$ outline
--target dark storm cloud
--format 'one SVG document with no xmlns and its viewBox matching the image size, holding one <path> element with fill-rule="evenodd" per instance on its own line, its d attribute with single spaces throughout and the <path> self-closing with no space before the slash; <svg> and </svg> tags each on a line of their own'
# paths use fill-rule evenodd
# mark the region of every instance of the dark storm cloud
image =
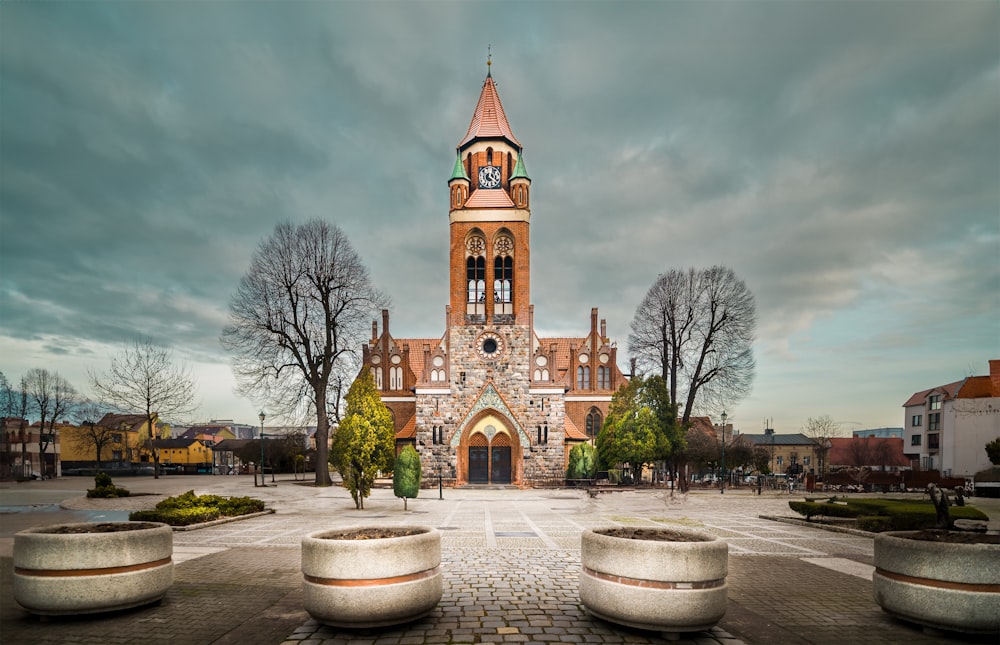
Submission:
<svg viewBox="0 0 1000 645">
<path fill-rule="evenodd" d="M 789 391 L 784 377 L 845 380 L 845 362 L 827 363 L 830 347 L 862 364 L 875 354 L 899 365 L 879 394 L 892 422 L 900 392 L 930 385 L 906 380 L 915 353 L 951 371 L 1000 352 L 1000 221 L 1000 59 L 996 45 L 1000 8 L 995 2 L 747 3 L 275 3 L 6 3 L 0 6 L 0 336 L 18 355 L 4 371 L 21 373 L 46 356 L 90 359 L 129 337 L 145 333 L 208 365 L 227 361 L 217 342 L 229 300 L 257 244 L 279 221 L 325 217 L 343 228 L 393 302 L 394 332 L 417 337 L 442 334 L 447 291 L 447 179 L 486 72 L 486 44 L 492 45 L 494 78 L 532 179 L 532 266 L 536 324 L 543 333 L 584 334 L 594 305 L 623 349 L 634 309 L 657 274 L 674 267 L 730 265 L 756 294 L 759 315 L 758 382 L 748 416 L 777 415 L 793 398 L 831 407 L 838 400 Z M 791 418 L 831 413 L 832 409 L 810 409 Z"/>
</svg>

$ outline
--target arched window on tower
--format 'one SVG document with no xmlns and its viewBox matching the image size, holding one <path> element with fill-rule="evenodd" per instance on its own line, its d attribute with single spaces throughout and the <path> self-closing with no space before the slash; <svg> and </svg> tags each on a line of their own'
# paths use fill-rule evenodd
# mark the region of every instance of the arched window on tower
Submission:
<svg viewBox="0 0 1000 645">
<path fill-rule="evenodd" d="M 493 289 L 494 311 L 495 315 L 511 316 L 514 312 L 513 301 L 514 288 L 513 281 L 513 259 L 514 245 L 513 240 L 507 232 L 502 232 L 494 240 L 494 274 Z"/>
<path fill-rule="evenodd" d="M 485 316 L 485 258 L 481 256 L 467 258 L 467 281 L 468 289 L 467 314 L 472 315 Z"/>
<path fill-rule="evenodd" d="M 589 439 L 594 440 L 600 431 L 602 423 L 602 416 L 599 410 L 596 408 L 591 408 L 586 417 L 586 433 Z"/>
<path fill-rule="evenodd" d="M 390 367 L 389 374 L 389 390 L 400 390 L 403 386 L 403 373 L 401 367 L 395 366 L 397 367 Z"/>
<path fill-rule="evenodd" d="M 590 388 L 590 366 L 577 366 L 577 389 L 581 390 Z"/>
<path fill-rule="evenodd" d="M 597 374 L 598 378 L 598 383 L 597 387 L 600 389 L 610 389 L 611 386 L 610 381 L 610 368 L 606 366 L 599 366 Z"/>
<path fill-rule="evenodd" d="M 509 256 L 505 257 L 495 257 L 494 272 L 494 292 L 495 314 L 513 314 L 513 309 L 512 299 L 513 291 L 513 258 Z"/>
<path fill-rule="evenodd" d="M 383 386 L 383 375 L 381 367 L 372 367 L 371 370 L 374 381 L 375 381 L 376 389 L 381 390 Z"/>
</svg>

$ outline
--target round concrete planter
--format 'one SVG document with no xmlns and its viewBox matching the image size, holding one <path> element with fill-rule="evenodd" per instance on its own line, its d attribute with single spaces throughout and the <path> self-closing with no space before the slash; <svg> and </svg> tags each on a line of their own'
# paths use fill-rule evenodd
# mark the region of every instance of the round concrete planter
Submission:
<svg viewBox="0 0 1000 645">
<path fill-rule="evenodd" d="M 616 623 L 642 629 L 672 633 L 707 630 L 725 615 L 727 598 L 728 545 L 714 536 L 687 530 L 610 528 L 586 531 L 582 534 L 581 555 L 580 598 L 587 611 L 595 616 Z"/>
<path fill-rule="evenodd" d="M 1000 634 L 1000 544 L 973 544 L 940 542 L 913 539 L 920 531 L 878 533 L 874 540 L 874 560 L 873 589 L 876 602 L 888 613 L 898 618 L 932 628 L 969 633 Z"/>
<path fill-rule="evenodd" d="M 172 529 L 166 524 L 147 522 L 101 522 L 94 523 L 68 524 L 28 529 L 15 534 L 13 553 L 14 568 L 13 587 L 14 599 L 30 613 L 42 615 L 65 615 L 94 613 L 118 610 L 149 604 L 161 600 L 173 582 Z"/>
<path fill-rule="evenodd" d="M 413 621 L 431 612 L 441 599 L 442 592 L 440 532 L 430 527 L 381 528 L 365 527 L 356 529 L 314 532 L 302 539 L 303 598 L 306 611 L 319 622 L 337 627 L 358 628 L 381 627 Z M 369 539 L 352 539 L 352 535 L 367 531 L 391 532 L 411 529 L 415 534 Z"/>
</svg>

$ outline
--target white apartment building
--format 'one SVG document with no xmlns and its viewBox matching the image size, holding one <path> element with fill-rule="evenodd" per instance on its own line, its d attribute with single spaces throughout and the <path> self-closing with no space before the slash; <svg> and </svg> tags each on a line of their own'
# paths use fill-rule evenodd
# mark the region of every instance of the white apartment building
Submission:
<svg viewBox="0 0 1000 645">
<path fill-rule="evenodd" d="M 1000 359 L 989 360 L 989 376 L 970 376 L 959 381 L 917 392 L 904 403 L 904 450 L 914 469 L 927 470 L 939 470 L 944 476 L 971 477 L 977 472 L 992 467 L 985 450 L 986 444 L 1000 437 Z"/>
</svg>

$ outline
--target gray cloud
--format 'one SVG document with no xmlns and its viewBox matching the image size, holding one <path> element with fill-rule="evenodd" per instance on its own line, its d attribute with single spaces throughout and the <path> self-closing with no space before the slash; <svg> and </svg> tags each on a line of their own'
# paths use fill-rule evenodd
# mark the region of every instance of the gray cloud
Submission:
<svg viewBox="0 0 1000 645">
<path fill-rule="evenodd" d="M 125 338 L 146 333 L 217 375 L 227 358 L 217 343 L 229 299 L 257 244 L 280 220 L 324 217 L 341 226 L 364 256 L 378 285 L 393 299 L 394 332 L 418 337 L 441 334 L 447 294 L 447 178 L 485 73 L 486 43 L 494 52 L 493 74 L 533 180 L 532 261 L 536 324 L 544 334 L 583 333 L 595 305 L 623 348 L 634 309 L 658 273 L 673 267 L 730 264 L 755 292 L 759 311 L 758 380 L 755 392 L 734 414 L 753 419 L 774 416 L 794 431 L 805 417 L 840 413 L 846 399 L 858 401 L 852 415 L 875 425 L 898 425 L 898 406 L 912 391 L 963 376 L 970 363 L 1000 356 L 1000 113 L 997 3 L 511 3 L 504 5 L 445 3 L 82 3 L 4 3 L 0 23 L 0 338 L 7 376 L 41 364 L 98 363 Z M 206 406 L 224 417 L 254 412 L 218 383 Z M 878 379 L 857 372 L 877 365 Z M 849 388 L 864 380 L 864 397 Z"/>
</svg>

